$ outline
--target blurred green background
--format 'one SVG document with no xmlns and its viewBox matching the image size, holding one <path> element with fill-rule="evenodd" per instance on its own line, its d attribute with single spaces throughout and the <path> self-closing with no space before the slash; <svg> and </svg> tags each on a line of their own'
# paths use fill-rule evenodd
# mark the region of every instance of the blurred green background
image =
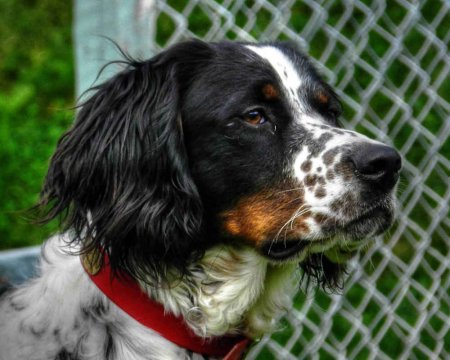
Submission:
<svg viewBox="0 0 450 360">
<path fill-rule="evenodd" d="M 54 150 L 57 140 L 72 121 L 72 109 L 74 102 L 74 72 L 72 38 L 72 8 L 69 2 L 54 0 L 26 0 L 22 1 L 8 0 L 0 0 L 0 196 L 0 249 L 41 243 L 54 228 L 54 225 L 40 227 L 27 222 L 27 211 L 37 200 L 41 185 L 46 172 L 47 162 Z"/>
</svg>

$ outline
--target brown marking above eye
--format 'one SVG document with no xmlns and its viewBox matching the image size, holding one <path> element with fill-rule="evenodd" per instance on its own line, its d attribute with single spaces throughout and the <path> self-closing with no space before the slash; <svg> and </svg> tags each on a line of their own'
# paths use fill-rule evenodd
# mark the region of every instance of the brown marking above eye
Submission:
<svg viewBox="0 0 450 360">
<path fill-rule="evenodd" d="M 297 239 L 302 234 L 308 233 L 309 228 L 305 221 L 309 216 L 309 211 L 305 210 L 305 214 L 294 218 L 293 222 L 289 226 L 285 226 L 293 216 L 304 205 L 304 190 L 296 186 L 281 189 L 281 188 L 269 189 L 244 197 L 232 208 L 223 212 L 221 216 L 223 227 L 225 231 L 234 236 L 245 239 L 257 246 L 262 244 L 268 240 L 275 239 L 278 234 L 283 238 L 290 235 Z"/>
<path fill-rule="evenodd" d="M 328 104 L 328 103 L 330 99 L 328 95 L 322 91 L 319 91 L 315 93 L 315 97 L 318 102 L 324 105 Z"/>
<path fill-rule="evenodd" d="M 265 84 L 262 89 L 262 92 L 264 96 L 267 100 L 274 100 L 279 98 L 279 93 L 278 91 L 273 84 L 267 83 L 269 84 Z"/>
</svg>

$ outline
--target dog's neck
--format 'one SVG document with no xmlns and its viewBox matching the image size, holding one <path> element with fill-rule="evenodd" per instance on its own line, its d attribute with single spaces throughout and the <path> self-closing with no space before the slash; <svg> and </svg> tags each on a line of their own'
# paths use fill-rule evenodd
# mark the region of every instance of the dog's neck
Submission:
<svg viewBox="0 0 450 360">
<path fill-rule="evenodd" d="M 198 335 L 206 337 L 237 333 L 241 333 L 252 338 L 257 338 L 273 329 L 277 320 L 289 307 L 293 293 L 296 289 L 294 282 L 296 264 L 273 265 L 252 249 L 247 247 L 237 247 L 221 245 L 208 250 L 203 258 L 189 268 L 188 275 L 167 285 L 156 288 L 147 286 L 141 282 L 141 286 L 153 299 L 165 305 L 165 310 L 183 316 L 186 321 Z"/>
</svg>

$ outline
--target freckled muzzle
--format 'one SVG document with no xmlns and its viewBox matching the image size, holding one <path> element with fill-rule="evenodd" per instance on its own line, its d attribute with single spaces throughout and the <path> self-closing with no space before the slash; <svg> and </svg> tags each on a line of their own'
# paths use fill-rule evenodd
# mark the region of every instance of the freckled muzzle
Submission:
<svg viewBox="0 0 450 360">
<path fill-rule="evenodd" d="M 401 157 L 395 149 L 374 141 L 360 141 L 353 144 L 345 144 L 329 150 L 322 155 L 323 163 L 328 167 L 327 173 L 334 175 L 328 185 L 335 188 L 335 192 L 324 206 L 327 210 L 319 210 L 315 218 L 323 236 L 340 235 L 345 238 L 356 240 L 379 234 L 383 232 L 392 224 L 394 216 L 394 201 L 393 190 L 398 180 L 402 164 Z M 337 181 L 333 182 L 335 177 Z"/>
<path fill-rule="evenodd" d="M 295 163 L 299 168 L 297 179 L 270 187 L 243 198 L 234 206 L 221 214 L 222 226 L 226 233 L 250 243 L 271 259 L 277 261 L 297 260 L 313 253 L 328 251 L 332 248 L 341 246 L 342 239 L 352 242 L 352 249 L 348 252 L 353 254 L 357 244 L 364 244 L 360 240 L 382 233 L 393 223 L 394 209 L 392 192 L 398 179 L 401 166 L 401 158 L 395 150 L 383 144 L 371 141 L 366 142 L 360 141 L 354 144 L 344 143 L 317 154 L 305 158 Z"/>
</svg>

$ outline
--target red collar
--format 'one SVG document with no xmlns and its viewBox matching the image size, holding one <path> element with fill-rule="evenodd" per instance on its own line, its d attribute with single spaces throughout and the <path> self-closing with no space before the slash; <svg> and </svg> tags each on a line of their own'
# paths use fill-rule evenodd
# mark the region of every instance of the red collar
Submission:
<svg viewBox="0 0 450 360">
<path fill-rule="evenodd" d="M 200 354 L 215 357 L 222 357 L 226 360 L 237 360 L 242 358 L 250 343 L 249 339 L 242 336 L 226 336 L 207 338 L 203 338 L 196 335 L 187 325 L 182 318 L 166 312 L 161 304 L 154 301 L 147 296 L 140 288 L 137 282 L 125 275 L 118 278 L 112 275 L 107 256 L 104 253 L 103 266 L 92 271 L 92 266 L 86 265 L 86 261 L 82 260 L 83 267 L 91 279 L 95 284 L 110 300 L 124 311 L 130 316 L 143 325 L 155 331 L 165 338 L 181 347 Z"/>
</svg>

